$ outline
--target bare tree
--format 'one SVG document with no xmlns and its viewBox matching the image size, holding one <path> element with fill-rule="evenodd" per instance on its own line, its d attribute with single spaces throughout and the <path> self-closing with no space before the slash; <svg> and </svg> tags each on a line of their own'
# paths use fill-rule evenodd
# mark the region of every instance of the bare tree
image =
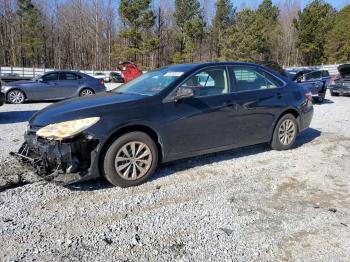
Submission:
<svg viewBox="0 0 350 262">
<path fill-rule="evenodd" d="M 297 16 L 298 12 L 300 9 L 300 0 L 282 0 L 279 5 L 280 11 L 279 19 L 278 38 L 277 45 L 275 51 L 274 57 L 282 64 L 287 66 L 294 65 L 299 63 L 298 51 L 296 47 L 297 32 L 293 25 L 293 21 Z"/>
</svg>

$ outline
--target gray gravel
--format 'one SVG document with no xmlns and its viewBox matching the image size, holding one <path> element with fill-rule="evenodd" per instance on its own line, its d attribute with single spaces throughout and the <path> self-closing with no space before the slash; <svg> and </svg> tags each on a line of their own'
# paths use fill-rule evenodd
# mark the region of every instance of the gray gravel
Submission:
<svg viewBox="0 0 350 262">
<path fill-rule="evenodd" d="M 269 150 L 267 146 L 260 145 L 208 156 L 179 161 L 162 167 L 151 181 L 138 187 L 125 189 L 111 187 L 104 180 L 80 184 L 67 189 L 47 182 L 37 182 L 0 192 L 0 256 L 2 261 L 26 260 L 53 261 L 156 261 L 269 261 L 273 260 L 332 261 L 350 261 L 350 116 L 350 97 L 329 97 L 325 104 L 315 106 L 315 113 L 311 128 L 299 135 L 296 149 L 283 152 Z M 22 139 L 25 123 L 16 119 L 23 119 L 22 115 L 7 112 L 14 111 L 28 111 L 42 108 L 46 104 L 27 104 L 19 106 L 6 105 L 0 108 L 1 152 L 2 163 L 7 160 L 7 151 L 16 150 Z M 1 173 L 6 174 L 7 163 L 0 165 Z M 23 169 L 24 178 L 29 171 Z"/>
</svg>

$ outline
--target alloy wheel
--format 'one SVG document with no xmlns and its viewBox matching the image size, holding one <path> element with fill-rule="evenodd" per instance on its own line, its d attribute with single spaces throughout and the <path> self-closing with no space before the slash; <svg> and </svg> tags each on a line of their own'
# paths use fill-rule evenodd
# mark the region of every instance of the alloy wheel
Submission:
<svg viewBox="0 0 350 262">
<path fill-rule="evenodd" d="M 152 154 L 150 149 L 145 143 L 137 141 L 133 141 L 127 143 L 121 147 L 118 151 L 116 155 L 115 162 L 115 168 L 119 176 L 120 176 L 124 179 L 129 180 L 136 180 L 146 175 L 150 168 L 152 163 Z"/>
<path fill-rule="evenodd" d="M 14 91 L 10 91 L 8 95 L 8 99 L 11 103 L 16 104 L 18 104 L 23 103 L 25 98 L 23 93 L 22 92 L 17 90 L 12 90 Z"/>
<path fill-rule="evenodd" d="M 87 96 L 92 95 L 95 93 L 91 90 L 89 89 L 85 89 L 81 91 L 80 95 L 83 96 Z"/>
<path fill-rule="evenodd" d="M 287 145 L 291 144 L 296 134 L 296 127 L 295 123 L 291 120 L 289 119 L 285 119 L 281 124 L 279 128 L 279 131 L 278 136 L 280 141 L 283 145 Z"/>
</svg>

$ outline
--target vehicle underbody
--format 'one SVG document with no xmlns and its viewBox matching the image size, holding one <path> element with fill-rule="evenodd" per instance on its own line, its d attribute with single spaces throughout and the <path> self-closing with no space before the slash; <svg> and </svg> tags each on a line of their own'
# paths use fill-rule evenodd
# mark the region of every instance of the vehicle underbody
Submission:
<svg viewBox="0 0 350 262">
<path fill-rule="evenodd" d="M 99 141 L 83 134 L 74 138 L 61 141 L 44 139 L 36 136 L 34 132 L 27 131 L 25 135 L 25 141 L 17 153 L 13 153 L 11 154 L 36 168 L 37 174 L 48 180 L 53 180 L 67 184 L 84 181 L 98 176 L 94 171 L 94 164 L 96 157 Z"/>
</svg>

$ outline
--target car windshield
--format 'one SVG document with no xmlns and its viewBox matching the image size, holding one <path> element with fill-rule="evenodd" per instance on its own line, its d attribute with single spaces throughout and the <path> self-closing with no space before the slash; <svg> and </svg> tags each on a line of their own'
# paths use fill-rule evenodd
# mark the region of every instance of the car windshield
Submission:
<svg viewBox="0 0 350 262">
<path fill-rule="evenodd" d="M 41 73 L 40 75 L 36 75 L 36 76 L 32 78 L 32 81 L 36 81 L 42 77 L 43 76 Z"/>
<path fill-rule="evenodd" d="M 184 71 L 173 69 L 175 68 L 164 68 L 146 73 L 133 80 L 132 81 L 121 86 L 113 90 L 113 92 L 131 94 L 136 94 L 152 96 L 157 94 L 163 90 L 167 87 L 182 75 L 183 75 Z"/>
</svg>

